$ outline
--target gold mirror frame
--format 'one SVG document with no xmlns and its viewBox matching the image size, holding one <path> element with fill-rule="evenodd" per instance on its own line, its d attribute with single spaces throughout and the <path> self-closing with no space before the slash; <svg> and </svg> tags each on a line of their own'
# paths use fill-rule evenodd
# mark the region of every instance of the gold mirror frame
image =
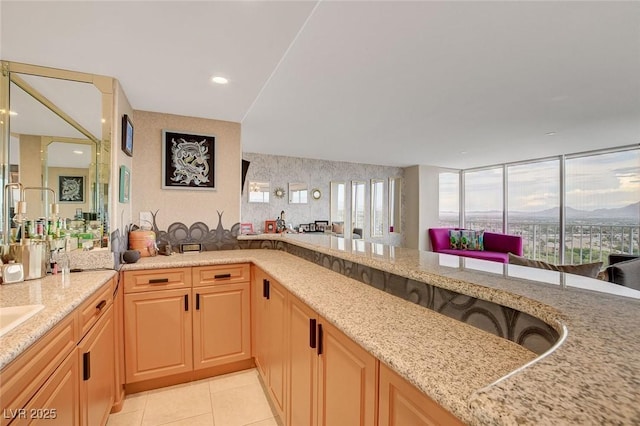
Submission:
<svg viewBox="0 0 640 426">
<path fill-rule="evenodd" d="M 113 217 L 112 212 L 113 207 L 109 197 L 111 185 L 111 144 L 114 98 L 114 79 L 109 77 L 6 61 L 0 61 L 2 71 L 0 77 L 0 187 L 0 203 L 3 207 L 0 211 L 0 221 L 2 225 L 2 242 L 7 244 L 10 227 L 9 208 L 4 189 L 5 185 L 10 182 L 10 169 L 9 146 L 11 128 L 9 111 L 10 107 L 10 89 L 12 81 L 59 117 L 88 138 L 96 143 L 96 183 L 93 195 L 95 199 L 94 205 L 99 217 L 105 224 L 105 233 L 110 229 L 109 218 Z M 21 74 L 65 80 L 75 82 L 92 84 L 101 94 L 102 130 L 99 136 L 93 135 L 64 111 L 33 89 L 20 76 Z"/>
</svg>

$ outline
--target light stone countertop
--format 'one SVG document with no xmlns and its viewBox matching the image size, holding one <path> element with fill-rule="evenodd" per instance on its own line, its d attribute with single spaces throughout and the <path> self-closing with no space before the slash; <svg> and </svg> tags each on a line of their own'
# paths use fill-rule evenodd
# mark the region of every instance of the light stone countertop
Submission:
<svg viewBox="0 0 640 426">
<path fill-rule="evenodd" d="M 74 273 L 68 274 L 65 279 L 62 274 L 50 275 L 44 278 L 17 283 L 0 285 L 0 307 L 5 307 L 38 304 L 44 304 L 45 308 L 29 319 L 0 337 L 0 370 L 56 325 L 61 320 L 79 306 L 104 284 L 117 273 L 113 270 L 100 270 Z"/>
</svg>

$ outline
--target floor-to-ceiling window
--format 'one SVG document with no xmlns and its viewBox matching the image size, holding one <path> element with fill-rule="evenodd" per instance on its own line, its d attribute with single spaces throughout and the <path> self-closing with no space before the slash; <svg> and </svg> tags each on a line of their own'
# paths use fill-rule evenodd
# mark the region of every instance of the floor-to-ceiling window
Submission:
<svg viewBox="0 0 640 426">
<path fill-rule="evenodd" d="M 470 170 L 464 172 L 464 224 L 466 228 L 483 229 L 489 231 L 502 232 L 503 228 L 503 166 L 479 170 Z"/>
<path fill-rule="evenodd" d="M 562 156 L 547 159 L 501 165 L 463 171 L 462 187 L 463 199 L 456 201 L 456 173 L 440 174 L 440 214 L 439 221 L 441 226 L 457 226 L 455 202 L 464 213 L 463 225 L 467 228 L 509 233 L 523 236 L 524 256 L 554 263 L 576 264 L 597 261 L 607 262 L 609 253 L 640 254 L 640 145 Z"/>
<path fill-rule="evenodd" d="M 560 237 L 560 163 L 559 158 L 548 160 L 508 165 L 506 178 L 507 186 L 507 222 L 506 233 L 514 235 L 519 235 L 523 237 L 524 256 L 533 259 L 539 259 L 554 263 L 559 263 L 561 242 Z"/>
<path fill-rule="evenodd" d="M 587 154 L 567 157 L 565 165 L 565 204 L 566 208 L 565 247 L 565 263 L 585 263 L 597 260 L 606 261 L 610 253 L 624 253 L 639 254 L 640 212 L 640 148 L 627 150 Z"/>
<path fill-rule="evenodd" d="M 439 172 L 439 226 L 446 227 L 459 227 L 460 197 L 460 172 Z"/>
</svg>

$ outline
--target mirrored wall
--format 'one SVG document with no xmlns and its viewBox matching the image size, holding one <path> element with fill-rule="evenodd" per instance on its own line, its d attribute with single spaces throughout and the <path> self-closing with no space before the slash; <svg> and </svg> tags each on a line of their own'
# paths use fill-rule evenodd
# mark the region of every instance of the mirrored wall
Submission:
<svg viewBox="0 0 640 426">
<path fill-rule="evenodd" d="M 59 206 L 59 217 L 63 219 L 82 218 L 88 220 L 96 220 L 102 223 L 104 233 L 108 233 L 109 191 L 111 147 L 111 130 L 113 103 L 113 79 L 106 77 L 2 61 L 2 95 L 0 109 L 4 112 L 1 126 L 0 145 L 2 152 L 2 186 L 13 184 L 2 195 L 1 219 L 3 224 L 3 243 L 10 242 L 11 229 L 17 226 L 11 219 L 15 213 L 18 201 L 26 201 L 26 217 L 32 219 L 51 217 L 50 204 L 57 200 Z M 49 187 L 52 191 L 40 189 Z M 18 183 L 24 188 L 19 190 Z"/>
</svg>

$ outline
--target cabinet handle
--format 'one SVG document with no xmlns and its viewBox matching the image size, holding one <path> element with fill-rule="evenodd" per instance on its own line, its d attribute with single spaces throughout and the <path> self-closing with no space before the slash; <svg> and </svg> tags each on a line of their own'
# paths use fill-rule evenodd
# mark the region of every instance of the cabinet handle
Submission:
<svg viewBox="0 0 640 426">
<path fill-rule="evenodd" d="M 184 297 L 184 307 L 185 311 L 188 311 L 189 309 L 188 294 L 185 294 Z"/>
<path fill-rule="evenodd" d="M 266 279 L 264 280 L 263 281 L 263 295 L 268 301 L 270 298 L 270 281 Z"/>
<path fill-rule="evenodd" d="M 317 336 L 316 335 L 316 319 L 314 318 L 310 318 L 309 323 L 310 329 L 310 340 L 309 345 L 310 343 L 310 348 L 315 349 L 316 349 Z"/>
<path fill-rule="evenodd" d="M 226 279 L 231 278 L 231 274 L 229 273 L 225 273 L 227 274 L 218 274 L 213 277 L 216 279 Z"/>
<path fill-rule="evenodd" d="M 169 282 L 169 279 L 167 278 L 160 278 L 156 279 L 151 279 L 149 280 L 149 284 L 167 283 Z"/>
<path fill-rule="evenodd" d="M 323 329 L 322 324 L 318 324 L 317 329 L 318 336 L 317 337 L 317 353 L 318 355 L 322 355 L 323 351 Z"/>
<path fill-rule="evenodd" d="M 83 381 L 86 381 L 90 379 L 90 371 L 91 373 L 90 364 L 90 352 L 86 352 L 84 353 L 83 354 Z"/>
<path fill-rule="evenodd" d="M 200 308 L 200 294 L 198 293 L 196 293 L 196 310 L 199 310 Z"/>
<path fill-rule="evenodd" d="M 102 300 L 101 302 L 96 305 L 96 314 L 99 314 L 101 311 L 106 305 L 106 300 Z"/>
</svg>

